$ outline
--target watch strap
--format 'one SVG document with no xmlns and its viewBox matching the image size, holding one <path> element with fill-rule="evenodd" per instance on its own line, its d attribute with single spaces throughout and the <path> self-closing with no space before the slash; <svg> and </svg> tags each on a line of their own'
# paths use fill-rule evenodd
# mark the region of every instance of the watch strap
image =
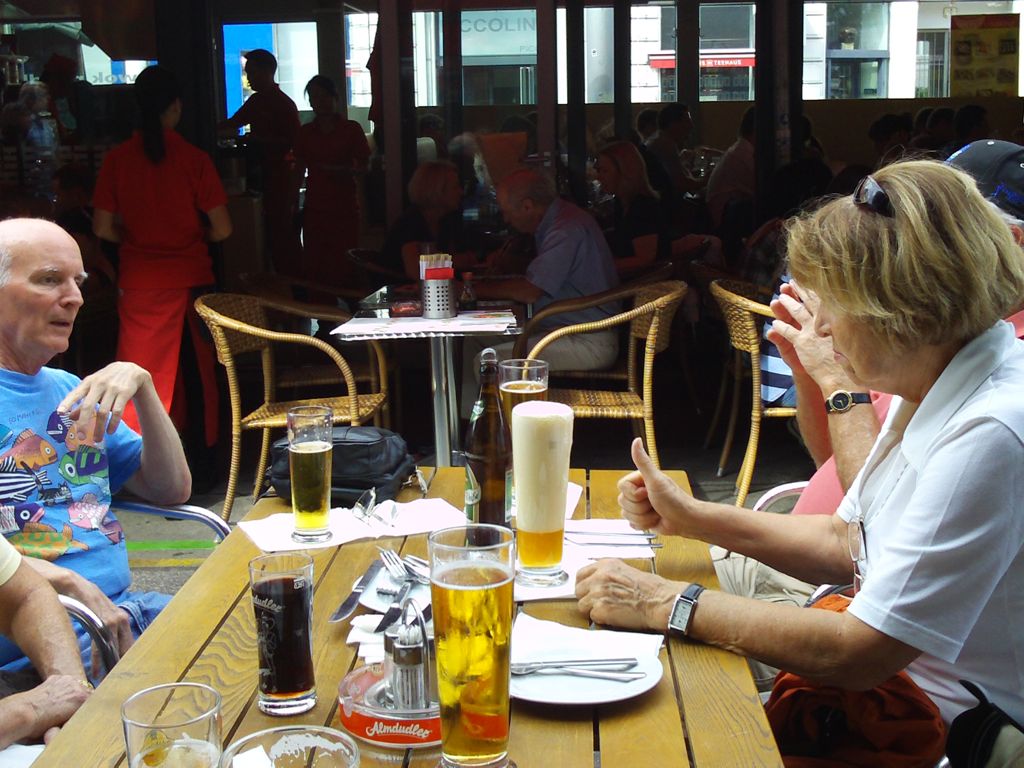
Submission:
<svg viewBox="0 0 1024 768">
<path fill-rule="evenodd" d="M 673 610 L 670 616 L 669 630 L 680 632 L 683 636 L 687 636 L 691 627 L 698 599 L 701 593 L 705 591 L 705 587 L 696 583 L 691 583 L 677 598 L 673 606 Z M 679 626 L 673 623 L 673 619 L 676 613 L 676 609 L 680 602 L 688 604 L 689 608 L 687 613 L 685 626 Z"/>
<path fill-rule="evenodd" d="M 844 413 L 850 410 L 854 405 L 871 403 L 871 397 L 869 392 L 850 392 L 846 390 L 836 390 L 825 399 L 825 410 L 827 414 L 836 413 Z"/>
</svg>

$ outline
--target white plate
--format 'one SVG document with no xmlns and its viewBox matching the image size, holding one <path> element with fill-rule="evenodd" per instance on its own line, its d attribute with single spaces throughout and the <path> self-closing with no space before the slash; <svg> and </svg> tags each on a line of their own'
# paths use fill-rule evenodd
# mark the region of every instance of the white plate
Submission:
<svg viewBox="0 0 1024 768">
<path fill-rule="evenodd" d="M 376 590 L 379 585 L 397 589 L 400 586 L 393 581 L 386 570 L 382 568 L 371 583 L 360 596 L 359 603 L 372 611 L 379 613 L 385 613 L 391 604 L 392 596 L 379 595 Z M 418 584 L 412 588 L 409 596 L 415 599 L 421 610 L 430 604 L 430 586 Z"/>
<path fill-rule="evenodd" d="M 537 703 L 569 705 L 589 705 L 609 703 L 628 699 L 644 693 L 657 685 L 664 673 L 660 657 L 644 657 L 630 672 L 645 672 L 646 677 L 633 681 L 624 682 L 550 673 L 539 673 L 511 677 L 510 697 Z"/>
</svg>

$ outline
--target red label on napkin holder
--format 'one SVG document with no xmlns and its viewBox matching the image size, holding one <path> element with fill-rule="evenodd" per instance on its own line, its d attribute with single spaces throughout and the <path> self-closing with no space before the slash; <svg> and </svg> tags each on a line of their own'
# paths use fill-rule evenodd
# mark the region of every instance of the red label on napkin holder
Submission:
<svg viewBox="0 0 1024 768">
<path fill-rule="evenodd" d="M 424 271 L 424 279 L 433 280 L 450 280 L 454 279 L 454 269 L 449 267 L 447 268 L 429 268 Z"/>
</svg>

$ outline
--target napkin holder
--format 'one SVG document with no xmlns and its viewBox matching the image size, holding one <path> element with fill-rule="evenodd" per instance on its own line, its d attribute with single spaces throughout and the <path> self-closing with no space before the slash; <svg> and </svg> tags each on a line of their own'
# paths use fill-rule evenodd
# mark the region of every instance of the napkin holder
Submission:
<svg viewBox="0 0 1024 768">
<path fill-rule="evenodd" d="M 450 268 L 434 268 L 426 270 L 422 282 L 422 317 L 430 319 L 443 319 L 452 318 L 457 315 L 457 298 L 455 294 L 454 271 Z"/>
<path fill-rule="evenodd" d="M 374 664 L 358 668 L 347 675 L 339 686 L 339 722 L 355 738 L 379 747 L 405 749 L 436 746 L 441 743 L 440 709 L 436 691 L 432 639 L 426 634 L 426 623 L 415 601 L 408 599 L 403 604 L 401 622 L 409 620 L 418 624 L 424 639 L 422 652 L 424 674 L 430 681 L 424 687 L 430 692 L 428 706 L 418 709 L 400 709 L 396 707 L 390 687 L 390 672 L 387 664 Z"/>
</svg>

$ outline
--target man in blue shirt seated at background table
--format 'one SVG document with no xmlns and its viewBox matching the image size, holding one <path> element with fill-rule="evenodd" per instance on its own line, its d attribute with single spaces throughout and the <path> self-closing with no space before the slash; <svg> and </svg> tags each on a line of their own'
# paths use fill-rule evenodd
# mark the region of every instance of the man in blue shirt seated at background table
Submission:
<svg viewBox="0 0 1024 768">
<path fill-rule="evenodd" d="M 67 348 L 74 321 L 83 302 L 80 286 L 86 276 L 76 240 L 52 223 L 35 219 L 14 219 L 0 222 L 0 414 L 0 531 L 59 592 L 76 598 L 95 611 L 111 631 L 122 654 L 169 600 L 169 595 L 128 592 L 131 581 L 123 529 L 110 510 L 111 495 L 123 486 L 139 497 L 155 503 L 170 504 L 184 502 L 191 494 L 191 479 L 179 437 L 161 403 L 148 372 L 132 363 L 115 362 L 83 379 L 44 365 Z M 7 669 L 22 669 L 29 663 L 15 645 L 0 638 L 0 663 Z M 128 401 L 134 402 L 145 440 L 120 421 Z M 78 636 L 84 653 L 88 654 L 89 638 L 83 630 Z"/>
<path fill-rule="evenodd" d="M 524 277 L 478 282 L 474 286 L 479 299 L 507 299 L 529 304 L 537 311 L 556 301 L 591 296 L 619 285 L 614 260 L 603 233 L 592 216 L 575 205 L 558 197 L 554 182 L 547 174 L 530 169 L 521 169 L 510 174 L 496 184 L 497 199 L 506 222 L 517 231 L 534 235 L 537 252 Z M 552 370 L 598 370 L 612 366 L 618 354 L 618 331 L 612 329 L 595 333 L 570 335 L 545 348 L 544 357 Z M 600 306 L 559 314 L 543 325 L 530 345 L 557 328 L 605 319 L 619 311 L 618 303 L 613 302 Z M 493 339 L 467 339 L 464 372 L 464 411 L 467 415 L 474 395 L 475 355 Z M 501 358 L 509 358 L 514 342 L 493 345 Z"/>
</svg>

